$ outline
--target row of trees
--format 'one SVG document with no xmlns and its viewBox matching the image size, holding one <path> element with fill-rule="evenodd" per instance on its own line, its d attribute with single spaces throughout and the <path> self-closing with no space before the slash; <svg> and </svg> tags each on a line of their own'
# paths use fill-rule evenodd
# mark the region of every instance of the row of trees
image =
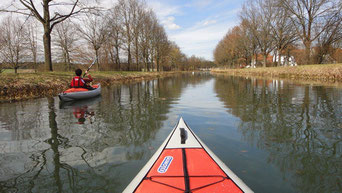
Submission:
<svg viewBox="0 0 342 193">
<path fill-rule="evenodd" d="M 277 58 L 275 66 L 286 65 L 289 61 L 294 55 L 297 63 L 302 64 L 322 63 L 335 61 L 342 62 L 337 58 L 339 52 L 341 55 L 342 41 L 342 2 L 339 0 L 319 0 L 315 1 L 299 0 L 248 0 L 244 5 L 240 13 L 240 24 L 229 30 L 223 39 L 218 44 L 214 52 L 215 63 L 234 67 L 251 64 L 256 65 L 261 56 L 261 64 L 266 67 L 268 57 L 272 54 Z"/>
<path fill-rule="evenodd" d="M 64 64 L 63 70 L 72 70 L 75 64 L 89 63 L 93 56 L 97 56 L 97 69 L 102 70 L 143 70 L 147 71 L 158 70 L 193 70 L 202 67 L 208 67 L 214 64 L 206 60 L 192 56 L 188 58 L 175 43 L 169 40 L 164 28 L 158 20 L 155 14 L 142 0 L 120 0 L 108 9 L 102 9 L 95 4 L 91 6 L 85 6 L 84 1 L 73 0 L 68 3 L 56 1 L 52 4 L 50 0 L 40 0 L 43 7 L 43 13 L 38 12 L 36 1 L 22 0 L 18 2 L 14 1 L 2 11 L 25 15 L 25 19 L 11 15 L 4 19 L 0 25 L 0 47 L 2 63 L 11 64 L 15 71 L 26 62 L 31 62 L 37 68 L 37 64 L 43 60 L 41 52 L 43 47 L 44 53 L 45 65 L 51 72 L 53 68 L 52 61 Z M 55 7 L 64 7 L 70 11 L 63 12 Z"/>
</svg>

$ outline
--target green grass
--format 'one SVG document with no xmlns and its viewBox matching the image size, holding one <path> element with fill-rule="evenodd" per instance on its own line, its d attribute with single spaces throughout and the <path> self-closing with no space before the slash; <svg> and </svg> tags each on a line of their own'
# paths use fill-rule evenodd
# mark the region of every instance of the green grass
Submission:
<svg viewBox="0 0 342 193">
<path fill-rule="evenodd" d="M 68 82 L 75 76 L 74 72 L 62 72 L 58 71 L 52 72 L 46 72 L 30 73 L 32 72 L 18 73 L 16 74 L 9 70 L 5 70 L 7 71 L 1 74 L 0 75 L 2 80 L 0 83 L 3 87 L 4 85 L 27 84 L 41 84 L 48 83 L 53 81 L 58 82 Z M 111 79 L 115 80 L 129 78 L 127 79 L 142 77 L 154 76 L 158 73 L 140 72 L 126 72 L 106 71 L 101 72 L 90 72 L 90 73 L 94 80 L 100 82 L 104 79 Z"/>
</svg>

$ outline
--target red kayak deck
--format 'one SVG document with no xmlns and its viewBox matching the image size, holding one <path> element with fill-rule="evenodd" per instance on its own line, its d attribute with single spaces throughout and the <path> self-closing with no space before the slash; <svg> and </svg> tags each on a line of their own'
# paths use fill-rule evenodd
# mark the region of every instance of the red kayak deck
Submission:
<svg viewBox="0 0 342 193">
<path fill-rule="evenodd" d="M 162 153 L 152 167 L 135 191 L 138 193 L 168 193 L 170 192 L 175 193 L 180 192 L 213 193 L 217 192 L 224 193 L 238 193 L 243 192 L 225 173 L 203 148 L 177 148 L 175 149 L 164 149 Z"/>
<path fill-rule="evenodd" d="M 187 125 L 181 117 L 177 124 L 163 143 L 147 163 L 125 189 L 123 193 L 130 193 L 134 192 L 139 193 L 222 193 L 239 193 L 241 192 L 250 193 L 254 192 L 239 178 L 203 143 Z"/>
<path fill-rule="evenodd" d="M 67 89 L 67 90 L 63 92 L 66 93 L 81 92 L 89 91 L 89 89 L 83 88 L 69 88 L 71 89 Z M 99 85 L 93 85 L 92 87 L 95 89 L 99 87 Z"/>
</svg>

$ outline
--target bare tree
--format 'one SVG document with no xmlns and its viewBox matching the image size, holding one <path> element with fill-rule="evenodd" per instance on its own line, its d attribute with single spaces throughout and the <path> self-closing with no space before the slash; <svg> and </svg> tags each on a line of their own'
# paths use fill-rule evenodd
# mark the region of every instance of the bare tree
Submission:
<svg viewBox="0 0 342 193">
<path fill-rule="evenodd" d="M 257 48 L 258 48 L 255 38 L 253 38 L 253 35 L 249 29 L 247 24 L 245 24 L 247 23 L 243 21 L 240 23 L 241 35 L 239 40 L 239 43 L 241 51 L 241 57 L 244 58 L 245 62 L 246 65 L 251 64 L 253 55 L 254 56 L 256 56 L 257 52 Z"/>
<path fill-rule="evenodd" d="M 24 62 L 25 57 L 27 56 L 26 53 L 26 36 L 25 32 L 24 23 L 17 18 L 13 18 L 9 16 L 9 17 L 5 18 L 1 24 L 0 29 L 1 33 L 0 36 L 3 47 L 1 50 L 1 54 L 5 62 L 10 64 L 13 68 L 15 71 L 16 74 L 19 67 L 20 67 L 20 63 Z"/>
<path fill-rule="evenodd" d="M 229 52 L 227 48 L 226 49 L 225 38 L 227 36 L 223 37 L 216 46 L 213 53 L 214 57 L 214 59 L 215 63 L 222 66 L 226 64 L 227 60 L 226 57 L 227 56 L 229 55 L 228 51 Z"/>
<path fill-rule="evenodd" d="M 132 58 L 131 49 L 133 41 L 132 29 L 132 21 L 133 19 L 132 12 L 130 9 L 130 5 L 128 1 L 136 1 L 134 0 L 119 0 L 118 3 L 118 12 L 120 16 L 123 20 L 122 24 L 123 24 L 122 28 L 123 32 L 123 37 L 126 53 L 127 51 L 127 69 L 130 70 L 132 61 Z"/>
<path fill-rule="evenodd" d="M 242 21 L 241 23 L 244 27 L 248 29 L 247 36 L 248 39 L 251 43 L 251 48 L 253 53 L 254 59 L 252 57 L 251 66 L 255 67 L 257 63 L 258 59 L 257 55 L 258 55 L 259 48 L 259 44 L 260 42 L 258 37 L 259 33 L 259 19 L 261 19 L 259 15 L 256 10 L 258 9 L 257 6 L 254 1 L 249 1 L 249 4 L 244 4 L 242 10 L 240 14 L 240 17 Z"/>
<path fill-rule="evenodd" d="M 230 67 L 238 67 L 241 62 L 241 58 L 245 57 L 245 58 L 250 56 L 251 52 L 247 53 L 246 54 L 246 50 L 249 50 L 250 45 L 246 44 L 245 40 L 247 40 L 245 36 L 246 35 L 244 31 L 242 30 L 241 26 L 235 26 L 234 28 L 229 30 L 227 34 L 224 37 L 219 43 L 214 52 L 215 60 L 218 64 L 221 64 L 226 65 Z M 247 62 L 248 58 L 244 60 Z"/>
<path fill-rule="evenodd" d="M 140 42 L 139 37 L 142 30 L 143 22 L 144 15 L 146 11 L 145 12 L 146 7 L 145 3 L 143 1 L 133 0 L 129 0 L 129 2 L 130 10 L 132 14 L 132 18 L 131 22 L 132 22 L 131 26 L 133 39 L 133 45 L 134 55 L 136 66 L 136 70 L 139 70 L 139 64 L 140 56 L 139 47 Z"/>
<path fill-rule="evenodd" d="M 313 1 L 303 0 L 281 0 L 281 6 L 286 9 L 291 13 L 290 17 L 294 26 L 296 27 L 296 33 L 303 43 L 305 47 L 306 63 L 313 63 L 311 58 L 312 54 L 311 50 L 313 42 L 319 38 L 319 36 L 327 30 L 327 28 L 333 27 L 335 22 L 335 17 L 340 14 L 341 10 L 341 0 L 317 0 Z"/>
<path fill-rule="evenodd" d="M 110 19 L 108 20 L 109 34 L 108 43 L 109 45 L 111 57 L 113 61 L 116 65 L 119 70 L 121 69 L 120 52 L 123 45 L 123 37 L 122 23 L 123 23 L 122 19 L 119 14 L 119 8 L 120 7 L 116 6 L 110 11 L 108 18 Z"/>
<path fill-rule="evenodd" d="M 185 62 L 186 64 L 187 59 L 184 53 L 182 53 L 179 47 L 176 43 L 172 42 L 169 43 L 168 61 L 164 63 L 166 64 L 164 65 L 168 65 L 171 69 L 175 69 L 184 70 L 186 69 Z"/>
<path fill-rule="evenodd" d="M 149 71 L 154 67 L 149 64 L 151 64 L 153 60 L 152 43 L 152 39 L 153 23 L 152 18 L 153 13 L 150 9 L 150 11 L 145 13 L 142 18 L 143 22 L 142 29 L 140 35 L 140 48 L 144 66 L 145 70 Z"/>
<path fill-rule="evenodd" d="M 335 51 L 338 46 L 333 46 L 342 39 L 342 29 L 341 31 L 342 25 L 342 12 L 335 14 L 333 12 L 330 14 L 334 14 L 334 16 L 331 21 L 331 26 L 327 27 L 318 37 L 317 40 L 317 44 L 315 52 L 315 56 L 314 58 L 316 63 L 320 64 L 324 62 L 330 62 L 327 56 L 331 57 Z M 326 60 L 327 59 L 327 61 L 323 61 Z M 342 1 L 341 4 L 342 6 Z"/>
<path fill-rule="evenodd" d="M 272 19 L 270 24 L 271 28 L 272 29 L 271 34 L 274 40 L 275 48 L 275 53 L 277 60 L 277 66 L 281 66 L 281 60 L 283 52 L 292 44 L 298 40 L 298 37 L 295 31 L 295 27 L 291 21 L 290 17 L 291 15 L 287 9 L 282 9 L 284 8 L 278 5 L 281 4 L 281 0 L 277 0 L 279 1 L 271 1 L 271 6 L 274 12 L 273 19 Z"/>
<path fill-rule="evenodd" d="M 0 75 L 3 71 L 4 73 L 4 63 L 3 60 L 4 62 L 3 58 L 0 57 Z M 4 39 L 0 34 L 0 54 L 2 51 L 3 48 L 4 50 Z"/>
<path fill-rule="evenodd" d="M 270 24 L 271 22 L 274 18 L 275 12 L 272 5 L 272 0 L 256 0 L 257 6 L 257 10 L 253 10 L 258 13 L 257 14 L 258 21 L 259 27 L 256 28 L 257 31 L 255 32 L 257 41 L 262 55 L 263 55 L 263 67 L 266 67 L 267 61 L 267 57 L 271 51 L 273 51 L 274 47 L 274 43 L 271 35 L 272 31 L 272 28 Z"/>
<path fill-rule="evenodd" d="M 51 33 L 53 29 L 57 24 L 62 22 L 68 18 L 85 10 L 91 9 L 91 7 L 86 7 L 80 4 L 80 0 L 60 0 L 56 1 L 50 0 L 41 0 L 37 1 L 29 0 L 11 0 L 11 2 L 3 4 L 3 6 L 0 10 L 3 12 L 9 12 L 21 14 L 30 16 L 34 16 L 43 26 L 44 30 L 43 38 L 44 48 L 45 63 L 49 70 L 53 71 L 51 51 Z"/>
<path fill-rule="evenodd" d="M 99 13 L 92 14 L 88 13 L 87 15 L 86 13 L 86 17 L 81 19 L 82 20 L 81 24 L 76 25 L 78 31 L 80 35 L 89 45 L 94 51 L 97 58 L 99 57 L 99 50 L 105 42 L 109 36 L 109 33 L 108 28 L 104 19 L 103 14 Z M 100 67 L 99 60 L 95 61 L 97 62 L 98 69 L 100 69 Z"/>
<path fill-rule="evenodd" d="M 114 64 L 115 62 L 120 70 L 120 58 L 124 52 L 127 56 L 127 70 L 141 70 L 141 62 L 143 63 L 145 70 L 149 71 L 154 68 L 154 63 L 159 71 L 163 61 L 165 61 L 169 51 L 169 43 L 168 38 L 164 29 L 159 23 L 155 13 L 151 10 L 147 9 L 145 3 L 137 0 L 119 0 L 118 4 L 114 7 L 106 18 L 108 18 L 107 27 L 109 30 L 109 37 L 106 42 L 106 46 L 105 55 L 111 55 Z M 135 63 L 134 67 L 131 65 Z"/>
<path fill-rule="evenodd" d="M 27 27 L 27 33 L 28 47 L 32 55 L 33 64 L 35 72 L 37 72 L 38 53 L 39 50 L 38 37 L 39 30 L 37 20 L 35 20 L 31 19 L 30 21 L 29 19 L 29 23 Z"/>
<path fill-rule="evenodd" d="M 157 24 L 154 26 L 153 37 L 153 45 L 155 62 L 156 62 L 157 71 L 161 71 L 161 67 L 162 61 L 165 61 L 165 56 L 166 58 L 170 50 L 170 43 L 168 39 L 167 35 L 164 28 L 159 24 Z"/>
<path fill-rule="evenodd" d="M 72 54 L 75 49 L 77 45 L 77 41 L 79 40 L 78 35 L 75 33 L 76 31 L 75 25 L 69 20 L 65 20 L 67 21 L 61 23 L 56 26 L 56 29 L 54 34 L 56 37 L 54 43 L 59 47 L 61 51 L 61 57 L 62 61 L 66 64 L 68 70 L 72 70 Z"/>
</svg>

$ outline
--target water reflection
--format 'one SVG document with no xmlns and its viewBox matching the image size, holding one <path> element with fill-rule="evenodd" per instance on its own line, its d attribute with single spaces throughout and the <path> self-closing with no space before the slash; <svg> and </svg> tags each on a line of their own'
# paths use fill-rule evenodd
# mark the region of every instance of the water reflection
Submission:
<svg viewBox="0 0 342 193">
<path fill-rule="evenodd" d="M 83 100 L 76 101 L 64 102 L 60 101 L 60 106 L 59 104 L 60 109 L 71 109 L 73 110 L 73 114 L 75 118 L 78 121 L 75 123 L 80 124 L 85 124 L 87 120 L 87 123 L 92 124 L 94 121 L 95 111 L 90 107 L 97 103 L 99 103 L 102 99 L 101 95 L 97 97 Z"/>
<path fill-rule="evenodd" d="M 151 155 L 160 144 L 153 142 L 159 129 L 163 127 L 163 123 L 167 118 L 167 114 L 174 103 L 178 100 L 184 88 L 190 84 L 194 85 L 208 80 L 208 77 L 196 76 L 189 76 L 184 74 L 177 77 L 153 80 L 133 84 L 115 85 L 102 89 L 102 97 L 78 103 L 68 104 L 59 104 L 58 98 L 49 98 L 22 102 L 11 104 L 0 104 L 0 192 L 121 192 L 131 179 Z M 75 124 L 83 120 L 85 124 Z"/>
<path fill-rule="evenodd" d="M 62 193 L 62 184 L 60 174 L 60 169 L 64 169 L 69 173 L 71 173 L 71 177 L 68 179 L 74 179 L 73 172 L 68 171 L 72 171 L 72 167 L 71 167 L 66 164 L 62 164 L 60 161 L 60 157 L 59 146 L 64 146 L 64 147 L 68 146 L 68 143 L 69 139 L 60 135 L 58 132 L 58 128 L 57 126 L 55 109 L 54 105 L 55 103 L 53 98 L 48 98 L 49 118 L 49 126 L 51 130 L 51 138 L 47 139 L 45 142 L 49 144 L 53 153 L 53 162 L 54 168 L 53 175 L 55 182 L 54 182 L 56 186 L 56 192 L 60 193 L 61 191 Z M 44 151 L 42 155 L 44 159 L 45 161 L 46 159 L 46 151 Z M 31 181 L 35 181 L 34 177 Z M 36 173 L 39 175 L 40 172 Z M 71 189 L 73 189 L 72 186 Z M 72 184 L 74 183 L 69 183 Z"/>
<path fill-rule="evenodd" d="M 297 192 L 342 192 L 342 130 L 341 126 L 342 120 L 342 93 L 340 89 L 318 86 L 288 84 L 281 81 L 273 81 L 232 77 L 218 76 L 215 85 L 215 91 L 230 113 L 241 119 L 240 123 L 238 127 L 247 141 L 261 149 L 269 152 L 268 162 L 277 166 L 282 172 L 286 181 L 293 184 Z"/>
</svg>

